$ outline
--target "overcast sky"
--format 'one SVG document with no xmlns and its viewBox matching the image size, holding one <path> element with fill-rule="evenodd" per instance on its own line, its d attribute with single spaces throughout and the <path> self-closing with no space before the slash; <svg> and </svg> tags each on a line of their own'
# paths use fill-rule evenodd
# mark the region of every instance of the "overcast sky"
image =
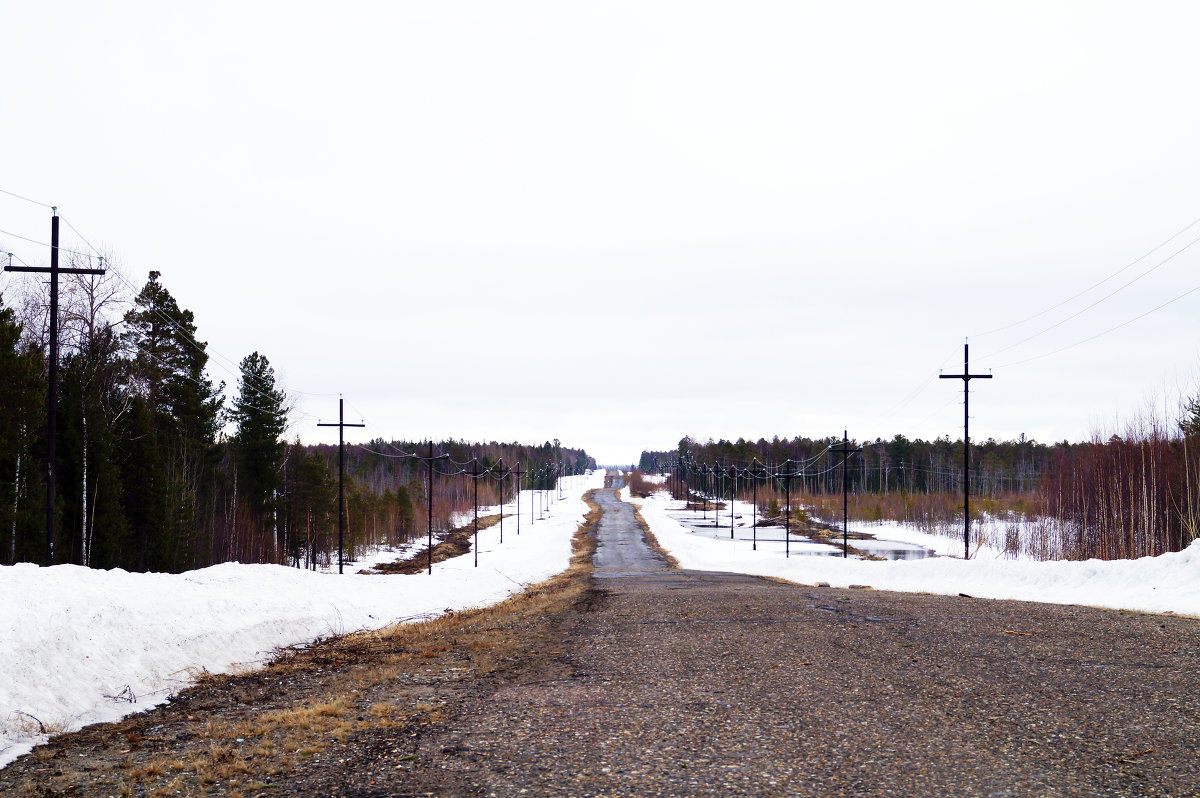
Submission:
<svg viewBox="0 0 1200 798">
<path fill-rule="evenodd" d="M 1200 209 L 1199 6 L 1192 3 L 638 3 L 24 3 L 3 10 L 0 188 L 49 204 L 141 286 L 151 268 L 195 320 L 214 357 L 212 376 L 234 384 L 237 360 L 257 349 L 299 401 L 293 432 L 307 441 L 337 440 L 315 422 L 335 419 L 338 392 L 369 426 L 350 439 L 444 437 L 538 442 L 557 437 L 612 463 L 692 437 L 825 436 L 961 436 L 961 382 L 935 378 L 962 370 L 962 339 L 971 335 L 972 371 L 994 370 L 994 380 L 972 383 L 972 437 L 1080 438 L 1198 384 L 1200 290 L 1095 340 L 1085 341 L 1200 286 L 1200 231 Z M 48 249 L 13 237 L 49 240 L 49 210 L 0 194 L 0 247 L 31 263 L 48 263 Z M 1119 275 L 1060 307 L 1053 307 L 1126 267 Z M 63 246 L 84 246 L 64 227 Z"/>
</svg>

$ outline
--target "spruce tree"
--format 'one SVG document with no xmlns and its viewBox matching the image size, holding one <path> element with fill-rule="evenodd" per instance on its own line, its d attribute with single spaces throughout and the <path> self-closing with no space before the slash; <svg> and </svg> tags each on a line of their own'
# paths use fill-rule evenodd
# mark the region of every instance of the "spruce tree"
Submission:
<svg viewBox="0 0 1200 798">
<path fill-rule="evenodd" d="M 282 437 L 286 429 L 287 410 L 284 392 L 276 388 L 274 372 L 266 357 L 254 352 L 241 360 L 237 394 L 228 415 L 237 427 L 232 443 L 236 461 L 238 490 L 244 504 L 258 519 L 261 529 L 273 510 L 275 494 L 282 482 L 282 465 L 287 446 Z"/>
</svg>

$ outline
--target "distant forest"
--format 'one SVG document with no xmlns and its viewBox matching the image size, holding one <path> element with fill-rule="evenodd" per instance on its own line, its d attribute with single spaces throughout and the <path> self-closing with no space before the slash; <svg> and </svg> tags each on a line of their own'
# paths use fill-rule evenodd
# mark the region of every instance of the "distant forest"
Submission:
<svg viewBox="0 0 1200 798">
<path fill-rule="evenodd" d="M 114 271 L 101 276 L 70 274 L 61 277 L 55 534 L 51 561 L 136 571 L 177 572 L 232 560 L 314 567 L 337 549 L 337 446 L 287 443 L 289 403 L 266 356 L 255 351 L 241 360 L 232 397 L 209 377 L 207 344 L 198 338 L 193 312 L 180 306 L 154 271 L 140 290 L 130 291 Z M 435 532 L 446 528 L 454 513 L 470 508 L 474 495 L 467 471 L 481 469 L 480 502 L 515 490 L 515 474 L 501 480 L 510 468 L 520 468 L 524 486 L 550 487 L 555 477 L 596 466 L 586 452 L 549 442 L 539 445 L 433 441 L 435 478 L 430 498 L 426 466 L 405 454 L 428 454 L 429 442 L 375 442 L 346 448 L 347 541 L 351 549 L 369 544 L 403 542 L 425 531 L 427 507 L 432 500 Z M 0 563 L 46 562 L 46 430 L 50 302 L 44 281 L 9 283 L 11 296 L 0 295 L 0 379 L 4 412 L 0 414 Z"/>
</svg>

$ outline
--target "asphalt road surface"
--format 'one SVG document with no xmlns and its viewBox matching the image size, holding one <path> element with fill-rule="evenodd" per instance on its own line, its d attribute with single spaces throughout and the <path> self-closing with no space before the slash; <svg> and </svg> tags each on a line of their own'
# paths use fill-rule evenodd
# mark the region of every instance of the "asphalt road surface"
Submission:
<svg viewBox="0 0 1200 798">
<path fill-rule="evenodd" d="M 593 558 L 594 576 L 603 579 L 643 576 L 664 577 L 671 568 L 666 559 L 649 545 L 635 517 L 633 506 L 617 499 L 613 490 L 596 491 L 594 497 L 603 510 L 597 532 L 597 547 Z"/>
<path fill-rule="evenodd" d="M 1031 603 L 793 586 L 751 577 L 672 570 L 643 540 L 631 510 L 608 491 L 599 491 L 602 508 L 594 598 L 553 643 L 559 667 L 532 671 L 469 702 L 446 732 L 423 743 L 435 792 L 492 795 L 946 795 L 995 796 L 1200 795 L 1200 620 Z"/>
</svg>

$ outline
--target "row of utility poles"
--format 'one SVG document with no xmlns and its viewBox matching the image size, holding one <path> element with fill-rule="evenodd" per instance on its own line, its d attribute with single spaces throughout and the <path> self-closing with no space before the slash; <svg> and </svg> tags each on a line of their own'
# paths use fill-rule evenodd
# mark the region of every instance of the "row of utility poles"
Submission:
<svg viewBox="0 0 1200 798">
<path fill-rule="evenodd" d="M 751 483 L 752 497 L 752 548 L 757 551 L 757 487 L 760 482 L 782 482 L 785 493 L 784 513 L 785 517 L 785 556 L 790 558 L 790 497 L 792 481 L 807 477 L 802 465 L 817 461 L 820 455 L 802 463 L 790 459 L 778 466 L 768 466 L 755 459 L 747 466 L 712 464 L 700 464 L 683 455 L 677 457 L 676 471 L 673 478 L 684 497 L 686 506 L 696 492 L 689 477 L 694 474 L 710 480 L 718 499 L 724 492 L 724 480 L 727 474 L 731 481 L 730 500 L 730 539 L 734 538 L 734 516 L 732 502 L 737 494 L 737 481 L 739 477 Z M 843 499 L 843 556 L 848 558 L 848 482 L 847 461 L 850 455 L 861 453 L 862 449 L 849 447 L 848 431 L 844 431 L 843 442 L 841 448 L 829 447 L 828 451 L 841 455 Z M 708 494 L 700 490 L 703 517 L 707 517 Z M 714 500 L 714 527 L 720 527 L 719 511 L 720 504 Z"/>
<path fill-rule="evenodd" d="M 731 500 L 730 537 L 734 535 L 732 499 L 736 494 L 738 476 L 752 482 L 753 528 L 753 548 L 757 551 L 757 486 L 760 481 L 781 481 L 785 492 L 785 556 L 790 556 L 790 495 L 792 481 L 810 476 L 804 472 L 803 465 L 817 460 L 820 455 L 802 463 L 788 459 L 779 467 L 767 467 L 756 459 L 748 466 L 700 464 L 681 454 L 677 460 L 674 478 L 685 499 L 685 505 L 690 503 L 694 492 L 689 475 L 702 476 L 711 481 L 708 486 L 716 488 L 716 496 L 724 495 L 724 478 L 727 473 L 732 481 Z M 964 519 L 963 538 L 964 544 L 964 559 L 969 558 L 971 521 L 970 495 L 969 381 L 973 379 L 993 379 L 991 374 L 970 374 L 968 342 L 964 342 L 964 366 L 962 374 L 938 375 L 943 379 L 963 379 L 964 407 L 963 461 Z M 848 557 L 848 480 L 847 461 L 851 455 L 863 453 L 862 447 L 850 448 L 848 431 L 844 430 L 841 446 L 830 446 L 828 451 L 841 456 L 843 507 L 843 557 Z M 714 527 L 719 527 L 719 504 L 714 502 Z M 703 518 L 707 515 L 707 495 L 701 492 Z M 801 472 L 795 472 L 796 465 L 801 465 Z"/>
<path fill-rule="evenodd" d="M 440 474 L 444 476 L 465 475 L 473 479 L 474 509 L 474 523 L 473 536 L 474 564 L 478 568 L 478 484 L 480 479 L 498 479 L 500 486 L 500 543 L 503 544 L 503 527 L 504 485 L 509 477 L 516 476 L 517 534 L 520 535 L 520 497 L 522 476 L 527 475 L 530 489 L 530 524 L 535 523 L 534 510 L 535 494 L 539 505 L 538 515 L 544 519 L 544 510 L 557 499 L 551 495 L 544 509 L 542 490 L 534 490 L 533 486 L 553 477 L 559 500 L 563 497 L 561 478 L 578 474 L 574 467 L 564 474 L 560 464 L 548 464 L 535 471 L 524 469 L 519 462 L 515 468 L 504 469 L 503 460 L 485 470 L 481 470 L 478 459 L 472 459 L 469 464 L 472 469 Z M 342 575 L 344 566 L 344 535 L 346 520 L 344 493 L 345 451 L 344 428 L 365 427 L 365 423 L 349 423 L 344 420 L 344 400 L 339 395 L 339 416 L 337 422 L 318 422 L 318 427 L 339 427 L 338 458 L 338 573 Z M 425 464 L 427 472 L 427 573 L 432 574 L 434 544 L 433 539 L 433 480 L 438 462 L 451 460 L 449 454 L 435 455 L 433 442 L 429 441 L 427 454 L 423 456 L 415 453 L 405 455 Z M 552 494 L 554 489 L 543 489 Z"/>
</svg>

